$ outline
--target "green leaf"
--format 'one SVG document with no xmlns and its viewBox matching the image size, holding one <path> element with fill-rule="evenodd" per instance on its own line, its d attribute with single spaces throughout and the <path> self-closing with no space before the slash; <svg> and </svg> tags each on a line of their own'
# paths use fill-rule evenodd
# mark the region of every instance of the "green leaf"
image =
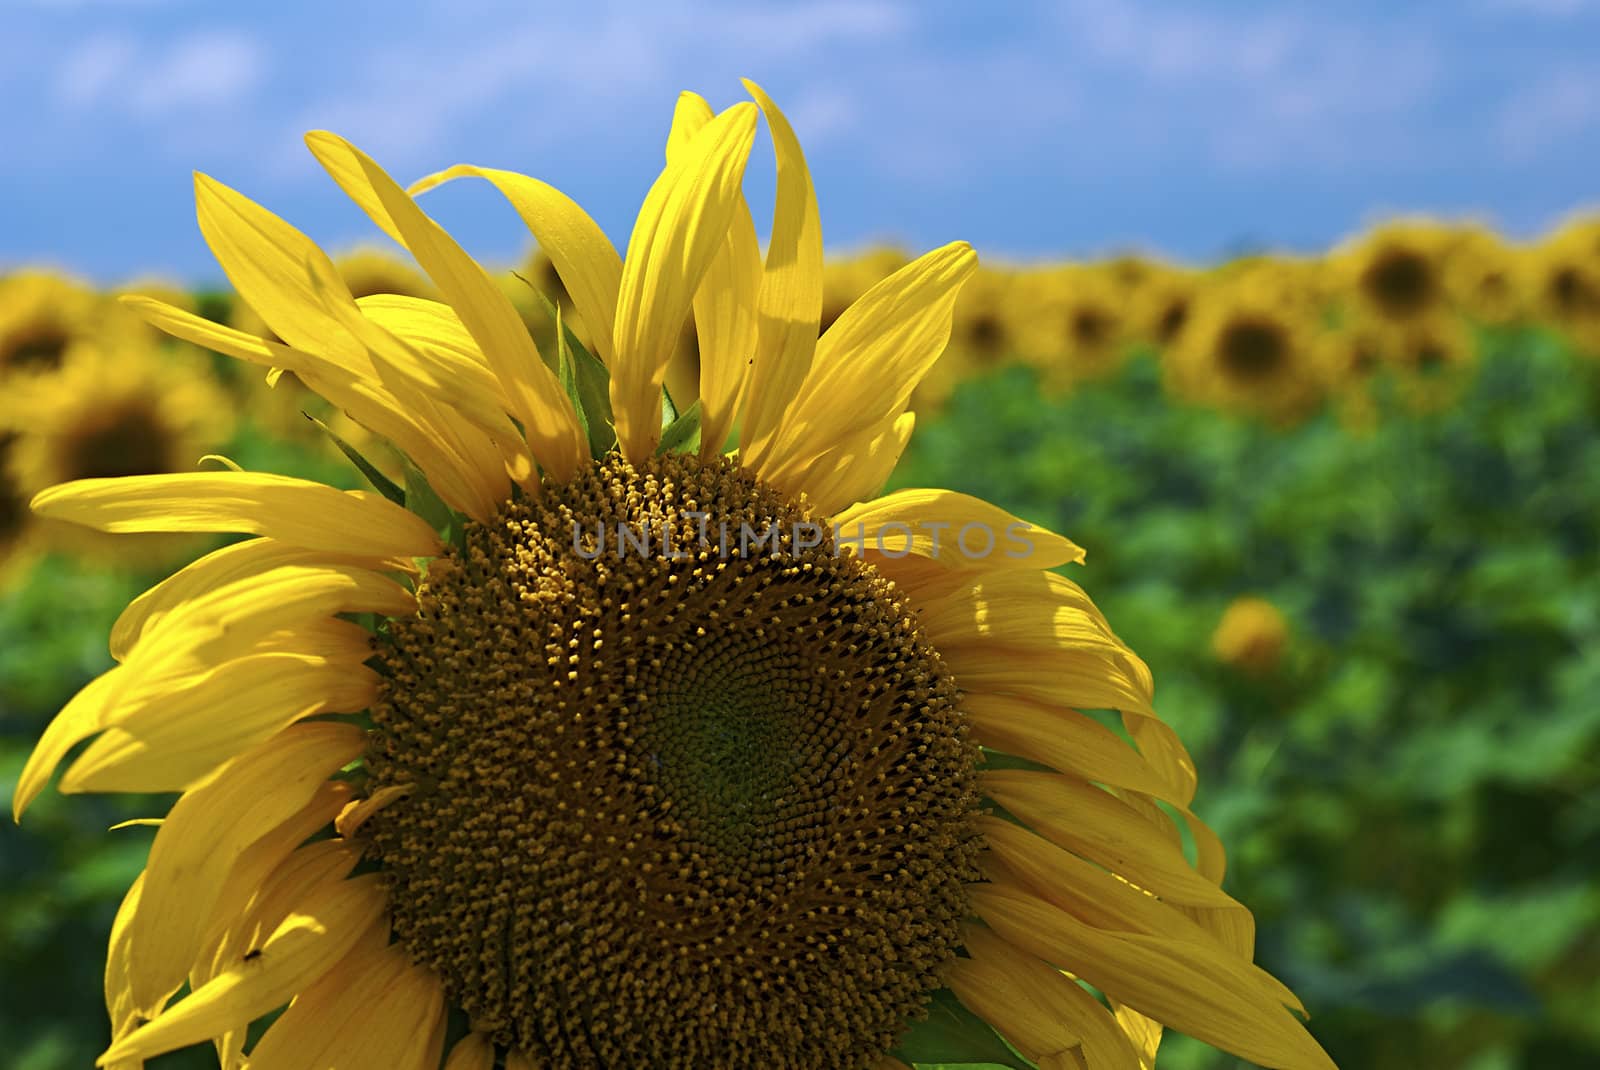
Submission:
<svg viewBox="0 0 1600 1070">
<path fill-rule="evenodd" d="M 929 1004 L 929 1016 L 924 1020 L 913 1024 L 898 1046 L 891 1054 L 902 1061 L 915 1064 L 991 1064 L 1016 1070 L 1033 1070 L 1032 1066 L 1013 1051 L 986 1022 L 962 1005 L 949 989 L 940 989 L 933 994 Z"/>
<path fill-rule="evenodd" d="M 662 421 L 661 426 L 664 430 L 677 421 L 680 415 L 679 411 L 667 388 L 662 386 Z"/>
<path fill-rule="evenodd" d="M 677 452 L 691 452 L 699 449 L 701 434 L 701 412 L 700 403 L 698 400 L 675 418 L 664 430 L 657 450 L 658 454 Z"/>
<path fill-rule="evenodd" d="M 379 493 L 394 503 L 405 506 L 407 497 L 406 492 L 386 476 L 358 451 L 344 440 L 319 419 L 303 412 L 302 414 L 327 435 L 340 450 L 357 468 Z"/>
<path fill-rule="evenodd" d="M 519 274 L 513 273 L 530 288 L 542 304 L 556 329 L 558 341 L 558 375 L 586 431 L 592 455 L 599 457 L 612 449 L 616 441 L 609 395 L 609 373 L 604 364 L 591 354 L 564 322 L 559 307 L 528 280 Z"/>
<path fill-rule="evenodd" d="M 433 489 L 424 475 L 409 459 L 404 459 L 406 485 L 404 499 L 406 507 L 426 521 L 448 541 L 455 535 L 462 533 L 464 529 L 455 514 Z"/>
</svg>

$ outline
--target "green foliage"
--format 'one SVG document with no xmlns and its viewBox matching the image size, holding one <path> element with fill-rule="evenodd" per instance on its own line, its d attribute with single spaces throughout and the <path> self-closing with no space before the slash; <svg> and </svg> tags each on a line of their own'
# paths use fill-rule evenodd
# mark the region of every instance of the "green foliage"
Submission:
<svg viewBox="0 0 1600 1070">
<path fill-rule="evenodd" d="M 1329 417 L 1286 431 L 1164 399 L 1153 361 L 1136 360 L 1117 378 L 1048 403 L 1022 368 L 961 386 L 941 416 L 920 425 L 893 485 L 945 486 L 983 496 L 1084 545 L 1088 562 L 1065 570 L 1089 590 L 1120 635 L 1153 666 L 1158 708 L 1191 747 L 1201 776 L 1197 808 L 1230 847 L 1229 889 L 1257 912 L 1259 958 L 1303 996 L 1314 1032 L 1342 1066 L 1368 1068 L 1578 1065 L 1600 1061 L 1600 957 L 1600 629 L 1600 372 L 1537 335 L 1495 337 L 1477 378 L 1459 402 L 1431 416 L 1392 411 L 1369 433 L 1346 430 Z M 1255 678 L 1215 662 L 1208 641 L 1226 604 L 1246 592 L 1268 598 L 1292 623 L 1288 655 L 1275 671 Z M 1232 1067 L 1236 1062 L 1176 1036 L 1163 1044 L 1162 1068 Z"/>
</svg>

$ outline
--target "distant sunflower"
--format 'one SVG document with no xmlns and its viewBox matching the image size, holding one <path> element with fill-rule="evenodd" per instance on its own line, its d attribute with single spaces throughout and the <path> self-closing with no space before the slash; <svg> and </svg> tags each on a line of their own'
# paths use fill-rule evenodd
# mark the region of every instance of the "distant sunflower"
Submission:
<svg viewBox="0 0 1600 1070">
<path fill-rule="evenodd" d="M 1288 639 L 1288 625 L 1281 611 L 1269 601 L 1255 596 L 1244 596 L 1236 599 L 1227 606 L 1212 636 L 1211 644 L 1214 655 L 1222 662 L 1251 675 L 1263 675 L 1272 671 L 1280 664 Z"/>
<path fill-rule="evenodd" d="M 1127 348 L 1126 305 L 1126 282 L 1119 281 L 1106 266 L 1074 265 L 1029 275 L 1026 289 L 1028 314 L 1018 316 L 1018 347 L 1028 362 L 1040 368 L 1045 385 L 1064 389 L 1078 383 L 1103 378 L 1117 368 Z"/>
<path fill-rule="evenodd" d="M 1442 313 L 1394 331 L 1390 342 L 1402 400 L 1414 411 L 1432 411 L 1448 405 L 1458 397 L 1475 370 L 1476 352 L 1472 333 L 1458 317 Z"/>
<path fill-rule="evenodd" d="M 1394 323 L 1409 323 L 1437 313 L 1447 301 L 1443 253 L 1452 236 L 1448 228 L 1431 222 L 1396 221 L 1376 228 L 1334 254 L 1332 261 L 1361 314 Z"/>
<path fill-rule="evenodd" d="M 1195 306 L 1167 360 L 1169 380 L 1179 394 L 1202 402 L 1259 413 L 1281 422 L 1303 418 L 1322 396 L 1314 349 L 1315 321 L 1303 295 L 1271 272 L 1256 272 L 1209 285 L 1196 297 Z"/>
<path fill-rule="evenodd" d="M 1451 303 L 1458 312 L 1476 322 L 1493 325 L 1505 325 L 1521 321 L 1528 314 L 1528 292 L 1520 255 L 1498 235 L 1486 227 L 1470 226 L 1459 229 L 1453 236 L 1444 255 L 1444 285 Z"/>
<path fill-rule="evenodd" d="M 1600 221 L 1579 218 L 1558 229 L 1530 251 L 1526 269 L 1536 307 L 1542 318 L 1564 332 L 1581 350 L 1600 356 Z"/>
<path fill-rule="evenodd" d="M 11 468 L 20 492 L 27 495 L 74 480 L 143 476 L 192 470 L 203 455 L 220 447 L 232 431 L 232 402 L 210 376 L 209 362 L 193 352 L 175 352 L 132 344 L 108 351 L 91 345 L 74 348 L 64 364 L 52 373 L 16 377 L 9 384 L 17 434 L 11 448 Z M 112 559 L 132 550 L 130 543 L 73 524 L 47 523 L 51 544 Z M 167 553 L 184 541 L 148 535 L 137 541 L 144 557 Z"/>
<path fill-rule="evenodd" d="M 1378 398 L 1373 388 L 1379 377 L 1391 364 L 1392 329 L 1365 320 L 1353 319 L 1317 334 L 1313 346 L 1314 357 L 1324 391 L 1331 399 L 1341 422 L 1350 429 L 1367 430 L 1376 425 L 1378 414 Z"/>
<path fill-rule="evenodd" d="M 876 496 L 911 433 L 910 392 L 945 347 L 957 294 L 976 264 L 958 241 L 918 258 L 865 293 L 819 341 L 823 244 L 812 184 L 792 128 L 754 85 L 777 151 L 777 204 L 764 264 L 740 186 L 758 109 L 679 98 L 666 167 L 645 198 L 624 258 L 573 201 L 515 173 L 457 166 L 411 188 L 477 175 L 505 193 L 554 260 L 606 368 L 574 351 L 551 374 L 498 286 L 371 160 L 337 136 L 310 134 L 310 149 L 349 195 L 422 263 L 445 300 L 358 304 L 308 238 L 214 179 L 196 179 L 202 230 L 225 271 L 286 344 L 266 342 L 149 301 L 141 311 L 180 336 L 262 366 L 285 366 L 404 448 L 437 493 L 393 499 L 268 474 L 224 472 L 77 482 L 38 495 L 36 511 L 112 531 L 219 530 L 257 535 L 202 559 L 134 602 L 112 630 L 117 666 L 81 691 L 52 723 L 17 781 L 19 815 L 73 746 L 99 734 L 62 776 L 63 791 L 180 791 L 113 926 L 106 982 L 114 1039 L 101 1065 L 126 1066 L 188 1044 L 215 1041 L 223 1067 L 240 1067 L 249 1025 L 288 1003 L 247 1054 L 252 1070 L 284 1065 L 437 1067 L 451 1016 L 471 1027 L 449 1053 L 449 1067 L 890 1067 L 931 998 L 963 1004 L 1042 1065 L 1135 1067 L 1154 1058 L 1162 1022 L 1270 1067 L 1331 1067 L 1291 1011 L 1294 995 L 1251 962 L 1251 915 L 1220 890 L 1221 845 L 1191 813 L 1194 765 L 1151 705 L 1151 676 L 1076 584 L 1048 570 L 1082 556 L 1075 546 L 975 498 L 933 489 Z M 698 448 L 677 421 L 663 430 L 661 379 L 690 306 L 703 332 Z M 1079 709 L 1120 709 L 1135 749 Z M 1199 862 L 1185 861 L 1176 820 L 1188 828 Z"/>
<path fill-rule="evenodd" d="M 1131 296 L 1129 316 L 1133 340 L 1164 349 L 1174 344 L 1190 317 L 1201 282 L 1196 273 L 1180 268 L 1164 267 L 1150 273 Z"/>
<path fill-rule="evenodd" d="M 28 550 L 36 541 L 30 538 L 33 531 L 32 519 L 27 507 L 27 496 L 12 472 L 10 460 L 17 433 L 8 419 L 11 414 L 5 411 L 4 399 L 0 399 L 0 590 L 4 590 L 9 580 L 21 574 L 28 558 Z"/>
<path fill-rule="evenodd" d="M 102 320 L 107 306 L 92 289 L 74 280 L 51 272 L 30 270 L 0 278 L 0 376 L 18 372 L 48 371 L 59 366 L 70 349 L 80 342 L 105 338 Z M 146 329 L 134 319 L 135 330 Z"/>
</svg>

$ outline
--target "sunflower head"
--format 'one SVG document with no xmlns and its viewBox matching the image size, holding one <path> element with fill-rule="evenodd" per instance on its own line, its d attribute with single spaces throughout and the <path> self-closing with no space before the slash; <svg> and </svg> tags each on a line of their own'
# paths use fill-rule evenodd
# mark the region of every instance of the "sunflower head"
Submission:
<svg viewBox="0 0 1600 1070">
<path fill-rule="evenodd" d="M 1242 596 L 1227 605 L 1211 637 L 1212 650 L 1218 661 L 1251 675 L 1264 675 L 1274 670 L 1280 663 L 1289 639 L 1288 623 L 1280 610 L 1266 599 L 1254 596 Z"/>
<path fill-rule="evenodd" d="M 1321 395 L 1314 350 L 1315 321 L 1311 310 L 1295 290 L 1286 289 L 1275 274 L 1250 273 L 1208 286 L 1195 299 L 1192 316 L 1167 360 L 1170 384 L 1187 396 L 1220 405 L 1254 411 L 1281 421 L 1305 416 Z"/>
<path fill-rule="evenodd" d="M 1362 313 L 1388 322 L 1405 323 L 1433 314 L 1444 306 L 1448 297 L 1445 274 L 1445 254 L 1454 237 L 1451 229 L 1430 221 L 1401 221 L 1381 225 L 1334 254 L 1335 270 Z"/>
<path fill-rule="evenodd" d="M 1018 316 L 1020 349 L 1027 360 L 1041 370 L 1046 385 L 1064 389 L 1076 383 L 1104 377 L 1116 369 L 1127 351 L 1126 282 L 1121 281 L 1113 265 L 1096 266 L 1081 265 L 1030 274 L 1026 285 L 1018 290 L 1018 302 L 1026 301 L 1030 311 Z"/>
<path fill-rule="evenodd" d="M 89 287 L 69 278 L 43 271 L 22 271 L 0 279 L 0 374 L 47 372 L 60 366 L 76 343 L 101 337 L 101 322 L 106 306 Z"/>
<path fill-rule="evenodd" d="M 914 426 L 910 400 L 950 338 L 956 301 L 977 260 L 960 241 L 921 256 L 871 286 L 823 333 L 822 239 L 813 188 L 794 131 L 763 91 L 747 82 L 754 100 L 716 113 L 697 95 L 680 97 L 665 156 L 622 255 L 573 201 L 519 174 L 460 165 L 403 189 L 354 145 L 325 132 L 307 137 L 315 156 L 374 222 L 409 250 L 444 298 L 356 297 L 317 247 L 279 217 L 210 178 L 196 181 L 202 233 L 272 337 L 237 331 L 154 301 L 132 302 L 171 333 L 261 367 L 286 369 L 405 456 L 404 487 L 361 462 L 375 490 L 357 493 L 265 473 L 231 471 L 81 480 L 36 495 L 37 512 L 115 532 L 216 530 L 256 536 L 206 556 L 136 601 L 112 629 L 117 666 L 85 688 L 52 723 L 17 781 L 18 814 L 76 745 L 95 736 L 61 777 L 62 789 L 179 793 L 112 928 L 106 980 L 114 1066 L 210 1040 L 227 1070 L 313 1056 L 321 1065 L 438 1066 L 451 1018 L 470 1029 L 449 1051 L 450 1068 L 770 1066 L 861 1069 L 950 1060 L 952 1021 L 961 1047 L 1049 1064 L 1150 1064 L 1166 1023 L 1269 1066 L 1331 1067 L 1297 1020 L 1295 997 L 1252 963 L 1249 912 L 1221 891 L 1222 848 L 1192 810 L 1194 764 L 1153 706 L 1151 673 L 1059 566 L 1083 558 L 1076 546 L 978 499 L 937 489 L 879 494 Z M 563 329 L 544 355 L 501 286 L 422 210 L 418 194 L 464 176 L 488 180 L 517 210 L 550 258 L 594 347 Z M 778 159 L 773 229 L 763 258 L 741 184 L 758 114 L 765 113 Z M 699 352 L 698 402 L 680 411 L 661 389 L 691 313 Z M 1082 709 L 1119 711 L 1131 746 Z"/>
</svg>

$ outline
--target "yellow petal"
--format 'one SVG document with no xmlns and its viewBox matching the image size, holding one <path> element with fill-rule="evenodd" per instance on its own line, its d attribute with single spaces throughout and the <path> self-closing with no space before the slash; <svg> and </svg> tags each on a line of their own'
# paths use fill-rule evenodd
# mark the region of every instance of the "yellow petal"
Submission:
<svg viewBox="0 0 1600 1070">
<path fill-rule="evenodd" d="M 805 492 L 818 509 L 826 514 L 832 514 L 847 506 L 879 494 L 904 451 L 915 426 L 915 413 L 907 412 L 897 417 L 892 424 L 877 436 L 864 440 L 858 438 L 825 453 L 797 484 L 795 493 Z"/>
<path fill-rule="evenodd" d="M 381 875 L 374 874 L 309 889 L 298 911 L 289 916 L 252 955 L 195 990 L 157 1018 L 113 1044 L 96 1062 L 102 1066 L 124 1059 L 148 1058 L 209 1039 L 243 1021 L 250 1021 L 279 1006 L 320 978 L 376 925 L 384 924 L 385 891 Z"/>
<path fill-rule="evenodd" d="M 474 1032 L 460 1039 L 452 1049 L 445 1064 L 444 1070 L 493 1070 L 495 1061 L 495 1052 L 493 1043 L 485 1034 Z"/>
<path fill-rule="evenodd" d="M 1034 832 L 1169 901 L 1242 911 L 1243 907 L 1195 871 L 1185 859 L 1179 846 L 1167 839 L 1151 835 L 1148 823 L 1126 802 L 1104 790 L 1073 778 L 1021 770 L 994 770 L 983 773 L 983 791 Z"/>
<path fill-rule="evenodd" d="M 437 979 L 411 963 L 401 946 L 369 943 L 359 944 L 320 979 L 302 992 L 268 1029 L 249 1055 L 250 1070 L 421 1070 L 438 1066 L 439 1051 L 429 1049 L 435 1025 L 444 1013 L 444 996 Z"/>
<path fill-rule="evenodd" d="M 489 275 L 372 160 L 342 138 L 325 132 L 314 132 L 306 136 L 308 146 L 335 179 L 377 221 L 387 218 L 456 312 L 491 366 L 537 460 L 560 481 L 570 480 L 580 461 L 588 458 L 588 446 L 571 405 L 552 372 L 546 366 L 514 306 Z"/>
<path fill-rule="evenodd" d="M 782 416 L 808 373 L 817 343 L 823 295 L 823 248 L 820 218 L 811 177 L 798 141 L 785 116 L 760 86 L 746 79 L 743 83 L 762 109 L 772 134 L 777 165 L 777 185 L 772 227 L 759 297 L 759 339 L 747 391 L 740 437 L 742 463 L 759 471 L 773 443 Z"/>
<path fill-rule="evenodd" d="M 414 403 L 405 403 L 382 383 L 363 349 L 358 347 L 366 368 L 357 370 L 341 367 L 319 356 L 239 332 L 175 308 L 142 298 L 130 297 L 123 300 L 154 325 L 169 334 L 235 358 L 266 367 L 294 372 L 310 389 L 350 415 L 357 423 L 391 442 L 419 466 L 440 496 L 453 508 L 465 512 L 479 496 L 469 460 L 438 441 L 438 430 L 420 419 Z"/>
<path fill-rule="evenodd" d="M 660 438 L 661 410 L 660 390 L 685 317 L 711 263 L 722 247 L 741 198 L 741 183 L 755 129 L 756 109 L 747 103 L 731 107 L 704 127 L 656 180 L 641 206 L 623 264 L 614 329 L 614 355 L 609 390 L 619 443 L 625 456 L 636 463 L 652 455 Z"/>
<path fill-rule="evenodd" d="M 364 751 L 366 735 L 356 726 L 321 722 L 296 725 L 230 763 L 211 779 L 184 794 L 174 806 L 152 844 L 143 893 L 127 934 L 135 1006 L 151 1018 L 183 979 L 199 953 L 206 926 L 229 869 L 251 843 L 308 805 L 322 780 Z"/>
<path fill-rule="evenodd" d="M 173 609 L 202 594 L 282 565 L 307 564 L 319 561 L 338 564 L 362 564 L 361 558 L 342 558 L 265 538 L 258 538 L 232 544 L 203 556 L 134 599 L 119 616 L 111 628 L 110 651 L 115 660 L 124 661 L 145 632 Z"/>
<path fill-rule="evenodd" d="M 1261 997 L 1255 985 L 1241 978 L 1231 959 L 1204 948 L 1140 933 L 1109 933 L 1080 921 L 1065 911 L 1024 892 L 980 884 L 968 890 L 973 909 L 1000 937 L 1017 946 L 1073 972 L 1111 997 L 1173 1028 L 1262 1066 L 1287 1070 L 1336 1070 L 1333 1063 L 1288 1010 Z"/>
<path fill-rule="evenodd" d="M 1024 699 L 981 692 L 968 692 L 964 703 L 976 740 L 983 746 L 1037 762 L 1091 781 L 1146 792 L 1162 798 L 1168 793 L 1166 785 L 1137 752 L 1116 734 L 1083 713 L 1057 706 L 1042 706 Z"/>
<path fill-rule="evenodd" d="M 1139 1055 L 1140 1066 L 1145 1070 L 1155 1070 L 1155 1062 L 1163 1031 L 1161 1023 L 1120 1003 L 1113 1003 L 1113 1010 L 1117 1021 Z"/>
<path fill-rule="evenodd" d="M 757 308 L 763 269 L 758 241 L 748 205 L 740 194 L 723 245 L 711 262 L 693 303 L 700 363 L 701 456 L 710 457 L 720 452 L 729 437 L 740 408 L 751 362 L 758 340 Z M 694 136 L 714 117 L 709 104 L 696 94 L 685 92 L 679 98 L 668 143 L 668 162 L 681 157 Z"/>
<path fill-rule="evenodd" d="M 1030 1056 L 1044 1066 L 1051 1057 L 1064 1054 L 1071 1048 L 1080 1048 L 1089 1067 L 1111 1070 L 1138 1070 L 1138 1057 L 1105 1008 L 1080 986 L 1043 961 L 1015 947 L 983 927 L 968 924 L 963 931 L 963 942 L 971 958 L 954 960 L 950 968 L 950 985 L 962 1002 L 996 1026 L 1005 1035 L 1034 1049 Z"/>
<path fill-rule="evenodd" d="M 1022 520 L 984 500 L 952 491 L 936 489 L 905 489 L 846 509 L 833 518 L 834 526 L 850 538 L 840 546 L 866 546 L 868 560 L 892 574 L 893 562 L 909 554 L 936 561 L 949 568 L 988 571 L 1007 569 L 1040 570 L 1083 561 L 1084 551 L 1068 540 Z"/>
<path fill-rule="evenodd" d="M 266 209 L 207 175 L 195 174 L 196 209 L 203 236 L 240 295 L 278 336 L 291 346 L 324 356 L 342 366 L 358 372 L 369 367 L 364 351 L 326 311 L 323 299 L 314 291 L 305 266 L 316 263 L 337 279 L 338 273 L 331 260 L 309 238 Z M 340 282 L 344 300 L 355 300 Z"/>
<path fill-rule="evenodd" d="M 32 509 L 43 517 L 74 522 L 108 532 L 232 532 L 265 535 L 309 549 L 383 559 L 432 556 L 443 548 L 437 534 L 419 517 L 375 493 L 338 490 L 316 482 L 267 473 L 199 472 L 80 480 L 48 488 L 33 498 Z"/>
<path fill-rule="evenodd" d="M 128 927 L 137 910 L 144 882 L 144 872 L 141 871 L 129 888 L 120 905 L 113 922 L 109 941 L 104 978 L 105 998 L 113 1039 L 117 1039 L 134 1029 L 141 1010 L 134 998 L 131 985 L 131 965 L 129 959 Z"/>
<path fill-rule="evenodd" d="M 121 721 L 94 742 L 64 774 L 59 789 L 64 793 L 99 792 L 178 792 L 187 790 L 225 761 L 266 740 L 293 722 L 321 713 L 355 713 L 368 707 L 379 695 L 378 675 L 355 659 L 270 652 L 226 661 L 160 705 L 148 705 Z"/>
<path fill-rule="evenodd" d="M 623 263 L 601 228 L 572 199 L 542 181 L 513 172 L 466 165 L 458 165 L 415 182 L 407 191 L 414 196 L 455 178 L 474 176 L 490 181 L 512 205 L 554 267 L 573 304 L 577 316 L 590 335 L 598 357 L 609 366 L 615 362 L 612 341 L 615 313 Z"/>
<path fill-rule="evenodd" d="M 12 804 L 14 821 L 19 821 L 22 815 L 47 784 L 55 769 L 75 745 L 106 727 L 112 699 L 124 684 L 124 668 L 115 667 L 81 688 L 47 726 L 18 777 Z"/>
<path fill-rule="evenodd" d="M 821 455 L 858 436 L 875 437 L 903 411 L 915 386 L 932 366 L 948 342 L 954 305 L 962 284 L 976 271 L 977 258 L 967 243 L 955 242 L 929 253 L 878 283 L 847 309 L 819 341 L 809 371 L 782 418 L 773 448 L 752 467 L 777 486 L 804 489 L 804 475 Z M 851 398 L 850 404 L 838 404 L 839 398 Z"/>
</svg>

